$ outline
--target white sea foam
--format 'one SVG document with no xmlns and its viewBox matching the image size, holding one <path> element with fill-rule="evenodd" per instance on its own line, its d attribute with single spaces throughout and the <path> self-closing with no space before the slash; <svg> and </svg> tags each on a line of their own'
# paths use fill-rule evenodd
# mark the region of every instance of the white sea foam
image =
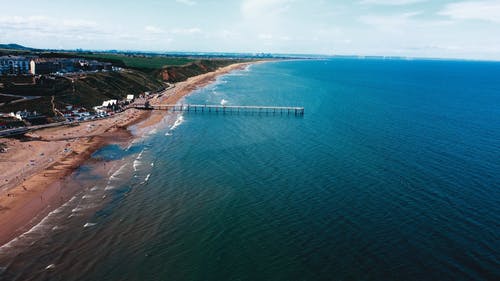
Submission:
<svg viewBox="0 0 500 281">
<path fill-rule="evenodd" d="M 152 174 L 148 174 L 145 179 L 145 181 L 146 183 L 149 179 L 151 175 Z"/>
<path fill-rule="evenodd" d="M 170 129 L 170 131 L 174 130 L 184 122 L 184 118 L 183 115 L 179 115 L 173 125 Z"/>
<path fill-rule="evenodd" d="M 70 204 L 74 202 L 77 198 L 76 196 L 73 196 L 69 201 L 62 205 L 62 207 L 66 207 Z"/>
<path fill-rule="evenodd" d="M 142 139 L 137 138 L 132 140 L 130 145 L 133 145 L 138 143 L 142 141 Z"/>
<path fill-rule="evenodd" d="M 144 154 L 145 149 L 143 149 L 138 155 L 134 161 L 133 162 L 133 167 L 134 171 L 137 171 L 138 167 L 142 165 L 142 161 L 140 161 L 142 158 L 143 152 Z"/>
<path fill-rule="evenodd" d="M 158 130 L 156 129 L 158 128 L 155 128 L 148 132 L 148 135 L 152 135 L 156 134 Z"/>
<path fill-rule="evenodd" d="M 44 269 L 49 270 L 53 270 L 55 268 L 55 264 L 51 264 L 49 265 Z"/>
<path fill-rule="evenodd" d="M 53 213 L 56 214 L 63 212 L 62 208 L 59 208 L 55 210 L 54 209 Z"/>
<path fill-rule="evenodd" d="M 91 227 L 96 225 L 98 223 L 92 223 L 89 222 L 85 223 L 83 227 L 86 228 Z"/>
<path fill-rule="evenodd" d="M 133 163 L 133 167 L 134 171 L 137 171 L 138 170 L 138 166 L 139 168 L 142 164 L 142 161 L 136 160 L 134 160 Z"/>
<path fill-rule="evenodd" d="M 144 151 L 143 149 L 138 155 L 136 158 L 137 160 L 142 159 L 142 155 Z"/>
<path fill-rule="evenodd" d="M 130 142 L 128 146 L 126 147 L 125 151 L 127 151 L 133 146 L 134 142 Z"/>
<path fill-rule="evenodd" d="M 57 226 L 52 227 L 52 231 L 57 231 L 55 230 L 61 229 L 61 227 L 56 225 Z"/>
<path fill-rule="evenodd" d="M 124 173 L 126 165 L 128 164 L 126 163 L 124 164 L 117 170 L 111 175 L 109 179 L 112 180 L 118 179 L 118 176 L 122 175 Z"/>
</svg>

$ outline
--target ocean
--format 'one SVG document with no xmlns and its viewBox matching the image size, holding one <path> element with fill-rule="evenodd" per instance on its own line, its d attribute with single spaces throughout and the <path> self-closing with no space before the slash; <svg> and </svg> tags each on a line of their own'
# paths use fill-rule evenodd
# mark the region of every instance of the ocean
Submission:
<svg viewBox="0 0 500 281">
<path fill-rule="evenodd" d="M 82 191 L 28 232 L 0 249 L 0 280 L 480 280 L 500 280 L 500 62 L 421 60 L 337 59 L 284 61 L 257 64 L 221 77 L 214 83 L 192 93 L 182 103 L 245 105 L 304 106 L 305 116 L 266 113 L 176 113 L 129 145 L 110 145 L 96 152 L 91 161 L 74 172 L 70 179 L 80 185 Z M 95 172 L 104 160 L 112 169 L 106 174 Z"/>
</svg>

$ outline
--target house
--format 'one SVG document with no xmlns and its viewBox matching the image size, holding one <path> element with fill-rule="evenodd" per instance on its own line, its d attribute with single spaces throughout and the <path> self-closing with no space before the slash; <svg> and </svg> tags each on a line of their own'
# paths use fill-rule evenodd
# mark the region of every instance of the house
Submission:
<svg viewBox="0 0 500 281">
<path fill-rule="evenodd" d="M 130 102 L 134 100 L 134 95 L 127 95 L 126 100 L 128 102 Z"/>
<path fill-rule="evenodd" d="M 0 113 L 0 130 L 19 127 L 25 126 L 25 123 L 21 120 L 15 117 L 15 114 L 13 113 L 8 114 L 4 113 Z"/>
<path fill-rule="evenodd" d="M 93 107 L 93 109 L 96 113 L 98 115 L 102 116 L 106 114 L 107 112 L 107 107 L 98 106 L 94 106 L 96 107 Z"/>
<path fill-rule="evenodd" d="M 102 103 L 102 107 L 106 107 L 115 105 L 117 104 L 117 100 L 113 99 L 105 101 Z"/>
</svg>

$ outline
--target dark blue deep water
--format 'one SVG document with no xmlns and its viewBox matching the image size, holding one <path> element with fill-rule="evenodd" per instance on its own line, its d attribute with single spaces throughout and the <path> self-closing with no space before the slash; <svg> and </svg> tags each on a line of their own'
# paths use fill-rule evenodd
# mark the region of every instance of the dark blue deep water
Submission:
<svg viewBox="0 0 500 281">
<path fill-rule="evenodd" d="M 223 99 L 229 105 L 289 105 L 306 107 L 304 117 L 267 114 L 213 114 L 189 113 L 169 117 L 177 124 L 160 127 L 125 150 L 117 145 L 104 148 L 95 156 L 119 162 L 110 177 L 92 179 L 90 169 L 83 167 L 73 176 L 85 182 L 81 196 L 27 237 L 2 250 L 0 280 L 419 280 L 500 280 L 500 63 L 455 61 L 334 59 L 313 61 L 291 61 L 260 64 L 222 77 L 215 83 L 193 93 L 184 103 L 220 104 Z"/>
</svg>

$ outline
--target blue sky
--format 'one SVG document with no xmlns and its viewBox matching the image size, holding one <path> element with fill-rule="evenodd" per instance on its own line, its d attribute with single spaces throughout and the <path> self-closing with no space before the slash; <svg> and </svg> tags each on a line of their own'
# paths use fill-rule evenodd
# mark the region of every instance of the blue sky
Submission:
<svg viewBox="0 0 500 281">
<path fill-rule="evenodd" d="M 459 1 L 413 0 L 316 0 L 155 0 L 131 1 L 127 0 L 45 1 L 16 1 L 0 0 L 2 9 L 0 17 L 0 43 L 18 43 L 39 48 L 144 50 L 151 51 L 197 51 L 254 52 L 331 54 L 386 55 L 421 57 L 488 59 L 500 60 L 500 0 Z"/>
</svg>

